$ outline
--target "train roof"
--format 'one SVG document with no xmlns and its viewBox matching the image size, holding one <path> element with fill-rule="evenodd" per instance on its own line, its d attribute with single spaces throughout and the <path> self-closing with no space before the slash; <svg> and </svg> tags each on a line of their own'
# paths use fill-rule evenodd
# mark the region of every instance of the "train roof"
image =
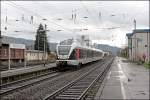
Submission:
<svg viewBox="0 0 150 100">
<path fill-rule="evenodd" d="M 77 47 L 85 49 L 97 51 L 102 52 L 104 51 L 99 49 L 89 47 L 87 46 L 77 46 Z"/>
<path fill-rule="evenodd" d="M 69 45 L 75 48 L 78 47 L 76 48 L 81 48 L 85 49 L 94 50 L 100 52 L 104 52 L 102 50 L 90 47 L 90 46 L 83 45 L 80 40 L 79 42 L 77 39 L 67 39 L 69 40 L 65 40 L 59 43 L 57 46 L 69 46 Z"/>
</svg>

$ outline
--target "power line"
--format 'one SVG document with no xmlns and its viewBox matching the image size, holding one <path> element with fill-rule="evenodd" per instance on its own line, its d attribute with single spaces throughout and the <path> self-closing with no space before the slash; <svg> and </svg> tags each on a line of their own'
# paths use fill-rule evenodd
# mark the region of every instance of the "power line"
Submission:
<svg viewBox="0 0 150 100">
<path fill-rule="evenodd" d="M 86 6 L 84 4 L 81 0 L 80 2 L 81 4 L 86 11 L 92 18 L 94 22 L 98 25 L 97 21 L 95 19 L 94 21 L 95 17 L 93 17 L 93 16 Z"/>
<path fill-rule="evenodd" d="M 14 3 L 15 2 L 9 1 L 11 3 L 17 6 L 19 6 L 19 7 L 27 12 L 32 13 L 38 17 L 44 19 L 46 19 L 40 15 L 39 14 L 27 9 L 22 7 L 22 6 L 19 5 Z M 49 20 L 49 22 L 58 26 L 68 31 L 74 32 L 73 31 L 64 27 L 63 26 L 56 23 L 47 19 L 48 22 Z"/>
<path fill-rule="evenodd" d="M 22 7 L 18 7 L 18 5 L 15 4 L 13 5 L 11 2 L 11 1 L 9 1 L 10 3 L 5 3 L 13 7 L 18 9 L 22 11 L 26 11 L 26 12 L 33 13 L 29 11 Z M 39 24 L 36 23 L 34 22 L 33 24 L 30 25 L 33 25 L 34 24 L 37 27 Z M 31 22 L 28 20 L 28 22 Z M 24 21 L 25 23 L 26 21 Z M 20 9 L 20 8 L 22 8 Z M 11 4 L 10 3 L 11 3 Z M 22 9 L 22 10 L 21 9 Z M 22 14 L 22 13 L 21 14 Z M 28 15 L 29 15 L 29 14 Z M 39 16 L 38 16 L 39 17 Z"/>
<path fill-rule="evenodd" d="M 29 11 L 22 7 L 20 7 L 16 6 L 11 3 L 12 4 L 6 3 L 7 4 L 18 9 L 22 11 L 20 8 L 23 8 L 23 11 L 29 12 Z M 35 23 L 29 25 L 33 25 L 37 27 L 39 24 L 38 24 L 34 22 Z M 45 19 L 43 17 L 37 16 L 38 17 Z M 29 20 L 27 21 L 23 21 L 26 22 L 31 22 Z M 52 29 L 56 30 L 57 29 L 51 28 Z M 31 10 L 30 13 L 32 13 Z M 11 26 L 13 26 L 12 24 Z M 11 2 L 11 1 L 10 0 L 10 2 Z M 21 12 L 21 14 L 22 14 L 22 13 Z M 29 14 L 28 13 L 28 15 L 29 15 Z M 10 25 L 10 24 L 9 23 L 9 25 Z"/>
<path fill-rule="evenodd" d="M 8 3 L 5 4 L 9 4 L 7 5 L 11 6 L 18 9 L 22 11 L 19 7 L 13 5 Z M 26 21 L 25 19 L 24 22 L 31 22 L 28 20 Z M 39 25 L 37 23 L 33 23 L 35 24 L 31 24 L 34 25 Z M 23 14 L 20 12 L 19 12 L 19 13 Z M 23 9 L 23 11 L 24 11 L 24 10 Z M 29 14 L 28 13 L 28 15 L 29 15 Z"/>
</svg>

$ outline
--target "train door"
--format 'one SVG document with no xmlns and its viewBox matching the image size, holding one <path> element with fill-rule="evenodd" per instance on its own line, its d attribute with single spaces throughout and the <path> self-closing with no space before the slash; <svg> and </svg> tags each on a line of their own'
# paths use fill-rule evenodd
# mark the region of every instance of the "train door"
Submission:
<svg viewBox="0 0 150 100">
<path fill-rule="evenodd" d="M 80 58 L 80 49 L 78 47 L 76 50 L 76 59 L 79 60 Z"/>
</svg>

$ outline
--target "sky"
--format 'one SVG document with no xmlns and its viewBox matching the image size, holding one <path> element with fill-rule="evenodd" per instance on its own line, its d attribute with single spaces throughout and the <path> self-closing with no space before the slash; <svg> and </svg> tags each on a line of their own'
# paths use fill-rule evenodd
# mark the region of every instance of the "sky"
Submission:
<svg viewBox="0 0 150 100">
<path fill-rule="evenodd" d="M 80 35 L 89 35 L 89 36 L 93 43 L 106 44 L 119 47 L 123 47 L 127 45 L 126 33 L 131 33 L 134 28 L 134 18 L 136 22 L 137 29 L 149 29 L 149 1 L 1 1 L 1 27 L 2 35 L 10 36 L 20 38 L 31 39 L 35 40 L 36 31 L 40 23 L 47 26 L 47 33 L 49 42 L 59 42 L 65 39 L 71 38 L 75 38 Z M 33 23 L 31 23 L 31 16 L 33 16 Z"/>
</svg>

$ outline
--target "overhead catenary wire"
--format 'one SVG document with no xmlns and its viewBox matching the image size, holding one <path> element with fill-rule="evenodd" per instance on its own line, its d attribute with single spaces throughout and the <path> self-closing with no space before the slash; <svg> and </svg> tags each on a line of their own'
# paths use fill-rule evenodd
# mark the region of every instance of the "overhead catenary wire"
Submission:
<svg viewBox="0 0 150 100">
<path fill-rule="evenodd" d="M 45 19 L 45 18 L 40 15 L 39 14 L 27 9 L 28 8 L 25 8 L 11 1 L 8 1 L 13 4 L 26 11 L 27 12 L 32 13 L 36 16 L 40 18 Z M 74 31 L 67 28 L 65 28 L 65 27 L 54 22 L 47 19 L 47 21 L 60 27 L 63 28 L 63 29 L 68 31 L 72 32 Z"/>
<path fill-rule="evenodd" d="M 10 6 L 11 6 L 19 10 L 23 11 L 25 10 L 21 10 L 19 7 L 12 5 L 14 4 L 6 3 L 7 4 Z M 25 17 L 23 17 L 24 22 L 31 22 L 29 20 L 25 20 Z M 38 25 L 35 23 L 35 24 L 33 23 L 34 25 Z M 21 12 L 20 12 L 21 14 L 23 13 Z"/>
<path fill-rule="evenodd" d="M 28 12 L 34 14 L 30 11 L 30 12 L 27 10 L 25 9 L 27 8 L 18 7 L 18 5 L 14 5 L 11 3 L 12 4 L 7 3 L 7 4 L 20 10 L 23 11 Z M 40 25 L 38 24 L 33 23 L 36 25 L 37 28 L 37 25 Z M 36 16 L 42 18 L 44 17 L 38 16 Z M 52 29 L 56 30 L 57 29 L 51 28 Z M 29 21 L 28 21 L 29 23 L 31 22 Z M 11 2 L 10 0 L 9 2 Z M 23 10 L 21 10 L 21 9 L 22 9 Z"/>
<path fill-rule="evenodd" d="M 12 4 L 4 2 L 7 4 L 10 6 L 11 6 L 19 10 L 26 12 L 27 12 L 34 14 L 30 11 L 26 10 L 26 8 L 21 7 L 17 5 L 10 3 Z M 39 24 L 34 22 L 35 23 L 31 24 L 29 25 L 33 25 L 37 27 Z M 45 19 L 43 17 L 39 16 L 37 16 L 38 14 L 35 16 L 37 17 L 40 18 L 38 17 Z M 26 20 L 25 20 L 24 22 L 30 23 L 29 19 L 28 21 Z M 51 27 L 51 29 L 55 30 L 57 29 L 55 29 Z M 14 25 L 8 24 L 12 26 Z M 20 12 L 21 14 L 23 13 L 21 12 Z M 9 2 L 11 2 L 10 0 Z M 30 15 L 29 13 L 28 15 Z M 8 22 L 7 21 L 7 23 L 8 23 Z"/>
<path fill-rule="evenodd" d="M 98 23 L 95 19 L 95 18 L 88 9 L 84 3 L 80 0 L 80 3 L 85 10 L 88 14 L 89 15 L 90 15 L 93 20 L 94 23 L 98 25 L 100 25 Z"/>
</svg>

